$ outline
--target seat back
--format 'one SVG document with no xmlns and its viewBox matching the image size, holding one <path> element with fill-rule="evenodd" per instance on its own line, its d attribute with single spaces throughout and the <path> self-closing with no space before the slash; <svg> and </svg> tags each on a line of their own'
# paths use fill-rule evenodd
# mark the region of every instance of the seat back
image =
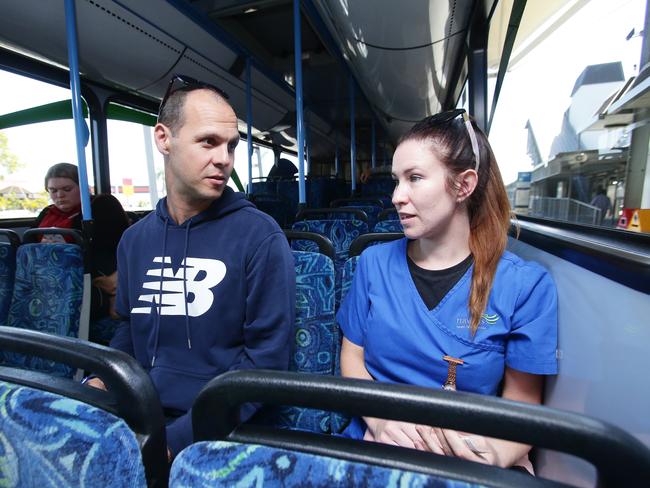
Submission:
<svg viewBox="0 0 650 488">
<path fill-rule="evenodd" d="M 375 224 L 374 228 L 373 228 L 372 232 L 376 233 L 381 232 L 403 232 L 403 228 L 399 220 L 381 220 Z"/>
<path fill-rule="evenodd" d="M 0 229 L 0 235 L 6 237 L 9 242 L 0 242 L 0 324 L 6 324 L 8 314 L 11 302 L 15 278 L 16 260 L 16 251 L 20 243 L 20 238 L 14 231 L 7 229 Z"/>
<path fill-rule="evenodd" d="M 598 486 L 650 486 L 650 450 L 635 437 L 619 428 L 596 419 L 561 410 L 491 396 L 347 378 L 318 376 L 275 371 L 249 370 L 226 373 L 210 381 L 197 396 L 192 411 L 194 437 L 197 442 L 216 440 L 241 443 L 234 452 L 221 456 L 231 446 L 210 444 L 212 463 L 205 459 L 202 467 L 214 476 L 219 468 L 222 479 L 234 471 L 234 459 L 243 462 L 257 450 L 256 445 L 268 446 L 270 456 L 265 459 L 266 466 L 255 469 L 255 480 L 262 486 L 267 476 L 287 476 L 298 451 L 309 456 L 304 465 L 317 466 L 294 485 L 299 486 L 306 480 L 317 486 L 329 486 L 327 476 L 340 474 L 333 470 L 323 470 L 317 456 L 349 461 L 372 472 L 374 465 L 426 475 L 427 486 L 456 486 L 453 482 L 476 483 L 482 486 L 517 487 L 556 487 L 565 485 L 526 474 L 457 458 L 377 443 L 304 432 L 275 430 L 237 424 L 237 413 L 242 403 L 253 401 L 274 404 L 293 404 L 298 406 L 342 410 L 354 416 L 367 416 L 440 427 L 562 451 L 590 462 L 599 472 Z M 172 467 L 172 480 L 181 479 L 178 471 L 184 463 L 177 460 Z M 367 486 L 385 486 L 369 478 Z M 344 486 L 354 485 L 344 478 L 338 478 Z M 201 444 L 195 444 L 188 449 L 195 450 Z M 288 481 L 282 486 L 295 486 Z"/>
<path fill-rule="evenodd" d="M 84 289 L 84 257 L 80 246 L 73 244 L 41 244 L 25 243 L 18 248 L 16 259 L 16 275 L 11 304 L 7 317 L 6 326 L 32 330 L 69 337 L 78 337 Z M 7 352 L 1 352 L 0 359 L 1 364 L 51 373 L 55 376 L 72 377 L 76 371 L 69 366 L 46 359 Z"/>
<path fill-rule="evenodd" d="M 352 242 L 361 235 L 367 233 L 368 229 L 366 222 L 355 220 L 306 220 L 294 223 L 293 228 L 295 230 L 313 232 L 323 235 L 329 238 L 333 245 L 335 250 L 334 268 L 335 272 L 336 306 L 337 310 L 340 302 L 340 288 L 342 268 L 349 255 L 349 249 Z M 305 245 L 300 241 L 294 241 L 292 248 L 296 250 L 308 250 L 313 251 L 314 249 L 312 244 Z"/>
<path fill-rule="evenodd" d="M 271 216 L 278 224 L 282 228 L 286 228 L 293 220 L 288 202 L 284 198 L 272 194 L 260 193 L 255 193 L 250 195 L 250 201 L 261 211 Z"/>
<path fill-rule="evenodd" d="M 158 395 L 148 375 L 132 357 L 124 353 L 85 341 L 3 326 L 0 330 L 0 349 L 17 353 L 25 353 L 68 364 L 74 369 L 82 369 L 95 373 L 104 383 L 109 391 L 98 390 L 70 379 L 53 377 L 47 374 L 0 366 L 0 431 L 2 435 L 0 466 L 3 481 L 11 480 L 11 486 L 116 486 L 167 486 L 168 474 L 164 418 Z"/>
<path fill-rule="evenodd" d="M 0 380 L 0 430 L 3 434 L 2 455 L 0 459 L 0 472 L 6 475 L 11 473 L 11 486 L 54 486 L 69 487 L 92 486 L 131 487 L 146 487 L 145 471 L 136 437 L 123 420 L 106 411 L 67 397 L 41 390 Z"/>
</svg>

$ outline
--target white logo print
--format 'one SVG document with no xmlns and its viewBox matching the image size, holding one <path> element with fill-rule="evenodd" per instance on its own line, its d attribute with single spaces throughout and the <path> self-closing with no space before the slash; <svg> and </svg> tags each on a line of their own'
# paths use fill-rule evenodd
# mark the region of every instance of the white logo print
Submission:
<svg viewBox="0 0 650 488">
<path fill-rule="evenodd" d="M 182 265 L 175 275 L 171 267 L 165 266 L 162 270 L 162 283 L 160 279 L 161 273 L 161 267 L 149 269 L 145 275 L 158 278 L 152 281 L 145 281 L 142 286 L 149 290 L 155 290 L 155 294 L 148 294 L 140 295 L 138 300 L 154 304 L 161 303 L 160 315 L 185 315 L 185 303 L 191 293 L 194 300 L 187 302 L 188 316 L 197 317 L 208 311 L 213 303 L 214 296 L 211 289 L 221 282 L 226 274 L 226 267 L 223 262 L 215 259 L 208 259 L 187 257 L 183 260 Z M 150 314 L 153 307 L 134 307 L 130 313 Z M 186 287 L 188 297 L 184 296 L 184 286 L 183 282 L 184 274 L 186 275 Z M 155 257 L 152 262 L 157 263 L 163 262 L 163 257 Z M 171 264 L 171 257 L 164 256 L 164 264 Z"/>
</svg>

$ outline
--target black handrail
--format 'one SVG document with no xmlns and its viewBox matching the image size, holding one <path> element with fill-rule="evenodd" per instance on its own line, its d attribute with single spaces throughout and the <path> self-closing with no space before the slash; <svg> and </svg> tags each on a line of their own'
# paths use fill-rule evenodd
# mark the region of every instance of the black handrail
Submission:
<svg viewBox="0 0 650 488">
<path fill-rule="evenodd" d="M 349 250 L 349 257 L 357 256 L 360 255 L 371 242 L 387 242 L 403 238 L 404 234 L 401 232 L 370 232 L 372 233 L 363 234 L 354 239 L 351 244 Z"/>
<path fill-rule="evenodd" d="M 5 236 L 8 240 L 12 247 L 16 248 L 21 244 L 21 240 L 19 235 L 14 231 L 9 229 L 0 229 L 0 235 Z"/>
<path fill-rule="evenodd" d="M 340 207 L 338 208 L 327 208 L 305 209 L 301 209 L 296 216 L 295 221 L 308 220 L 308 218 L 313 216 L 323 218 L 322 216 L 344 213 L 351 215 L 351 219 L 358 220 L 368 223 L 368 216 L 364 211 L 351 207 Z"/>
<path fill-rule="evenodd" d="M 387 208 L 380 213 L 378 217 L 378 221 L 387 220 L 387 216 L 388 216 L 393 213 L 397 214 L 397 210 L 394 208 Z"/>
<path fill-rule="evenodd" d="M 335 256 L 335 252 L 334 247 L 330 239 L 322 235 L 317 233 L 304 231 L 284 230 L 285 235 L 288 241 L 297 240 L 309 240 L 315 242 L 318 246 L 320 253 L 328 257 L 334 262 Z"/>
<path fill-rule="evenodd" d="M 91 404 L 113 413 L 123 419 L 139 438 L 144 467 L 149 486 L 166 486 L 168 481 L 168 469 L 164 418 L 158 395 L 148 375 L 134 358 L 120 351 L 82 340 L 0 325 L 0 349 L 42 357 L 92 372 L 98 376 L 106 385 L 108 392 L 98 390 L 71 380 L 13 368 L 0 368 L 0 379 L 14 383 L 44 390 Z"/>
<path fill-rule="evenodd" d="M 86 249 L 86 244 L 80 231 L 73 229 L 50 227 L 46 227 L 42 228 L 35 228 L 26 230 L 23 234 L 23 243 L 27 244 L 30 243 L 36 243 L 40 242 L 40 236 L 45 235 L 58 235 L 69 236 L 73 238 L 75 244 L 79 245 L 82 249 Z"/>
<path fill-rule="evenodd" d="M 238 411 L 242 404 L 252 402 L 339 411 L 351 416 L 370 416 L 436 426 L 514 441 L 563 452 L 585 459 L 594 465 L 604 486 L 650 486 L 650 450 L 637 439 L 621 429 L 596 419 L 561 410 L 507 400 L 502 398 L 463 392 L 451 392 L 407 385 L 389 384 L 356 379 L 264 370 L 228 372 L 210 381 L 197 396 L 193 408 L 193 427 L 195 440 L 226 439 L 236 441 L 256 435 L 258 441 L 274 443 L 275 434 L 270 436 L 252 426 L 238 427 Z M 351 453 L 346 451 L 351 445 L 334 437 L 328 439 L 326 449 L 336 457 L 361 459 L 353 453 L 363 447 L 363 443 L 355 442 Z M 323 437 L 314 434 L 301 437 L 297 449 L 308 452 L 322 452 Z M 442 473 L 445 477 L 467 479 L 465 467 L 475 463 L 463 462 L 455 466 L 464 468 L 457 472 Z M 487 477 L 483 482 L 494 486 L 493 479 Z M 485 471 L 486 476 L 493 476 L 495 471 Z M 380 463 L 389 463 L 391 459 L 383 459 Z M 473 470 L 474 482 L 478 474 Z M 430 457 L 432 465 L 436 457 Z M 287 432 L 288 439 L 294 434 Z"/>
</svg>

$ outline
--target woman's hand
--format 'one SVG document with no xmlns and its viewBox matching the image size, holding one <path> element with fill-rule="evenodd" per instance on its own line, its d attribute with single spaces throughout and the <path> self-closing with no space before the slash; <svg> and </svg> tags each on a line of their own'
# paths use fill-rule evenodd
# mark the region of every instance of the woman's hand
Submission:
<svg viewBox="0 0 650 488">
<path fill-rule="evenodd" d="M 376 442 L 421 450 L 427 450 L 425 442 L 417 431 L 415 424 L 405 422 L 368 417 L 364 417 L 367 427 L 363 440 Z"/>
<path fill-rule="evenodd" d="M 449 456 L 453 456 L 468 460 L 485 464 L 495 465 L 499 465 L 497 454 L 490 438 L 482 436 L 446 429 L 421 425 L 417 425 L 416 430 L 425 442 L 426 450 Z"/>
</svg>

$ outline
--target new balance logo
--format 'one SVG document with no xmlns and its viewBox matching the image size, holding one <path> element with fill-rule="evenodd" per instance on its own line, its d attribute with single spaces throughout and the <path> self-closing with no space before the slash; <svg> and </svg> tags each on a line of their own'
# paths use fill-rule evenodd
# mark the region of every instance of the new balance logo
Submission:
<svg viewBox="0 0 650 488">
<path fill-rule="evenodd" d="M 215 296 L 211 290 L 222 281 L 226 274 L 226 267 L 223 262 L 215 259 L 209 259 L 186 257 L 175 275 L 172 269 L 170 257 L 164 256 L 164 262 L 162 257 L 154 257 L 153 262 L 159 264 L 147 271 L 146 275 L 158 278 L 143 283 L 143 289 L 154 290 L 154 294 L 144 294 L 139 296 L 138 301 L 148 302 L 155 306 L 141 307 L 134 307 L 130 312 L 136 314 L 150 314 L 153 308 L 157 308 L 160 302 L 160 315 L 185 315 L 185 304 L 187 299 L 187 314 L 192 317 L 197 317 L 208 311 L 212 305 Z M 184 294 L 184 273 L 186 277 L 187 298 Z M 161 273 L 160 262 L 166 266 L 162 269 L 162 284 L 160 279 Z"/>
</svg>

